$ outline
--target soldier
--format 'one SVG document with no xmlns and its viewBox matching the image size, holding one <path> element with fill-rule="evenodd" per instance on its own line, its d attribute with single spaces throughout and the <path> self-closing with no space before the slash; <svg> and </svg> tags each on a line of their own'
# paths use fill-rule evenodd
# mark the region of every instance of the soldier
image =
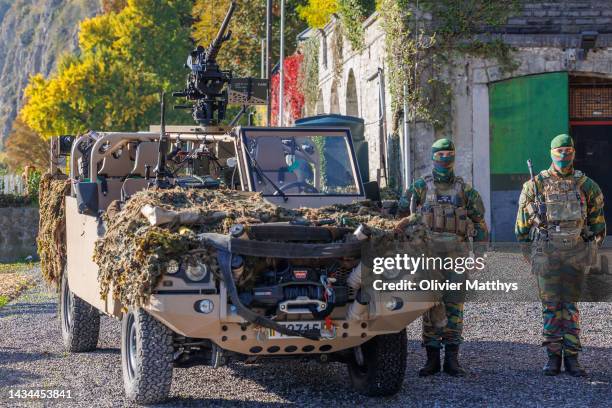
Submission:
<svg viewBox="0 0 612 408">
<path fill-rule="evenodd" d="M 399 216 L 407 215 L 409 209 L 419 215 L 427 227 L 431 242 L 428 256 L 467 256 L 467 242 L 486 242 L 489 236 L 484 218 L 485 211 L 482 200 L 478 192 L 454 174 L 455 147 L 450 139 L 438 139 L 432 146 L 433 173 L 416 180 L 399 201 Z M 453 376 L 462 376 L 467 373 L 458 362 L 459 347 L 462 342 L 464 295 L 456 293 L 444 293 L 443 302 L 430 310 L 423 317 L 423 344 L 427 352 L 427 362 L 419 372 L 419 376 L 433 375 L 441 370 L 440 359 L 440 351 L 443 345 L 445 349 L 444 362 L 444 372 Z M 465 275 L 451 271 L 443 274 L 442 280 L 448 279 L 455 282 L 465 281 Z"/>
<path fill-rule="evenodd" d="M 569 135 L 563 134 L 555 137 L 551 143 L 552 165 L 524 184 L 520 198 L 515 230 L 518 241 L 523 243 L 523 254 L 532 267 L 532 271 L 537 277 L 543 313 L 543 346 L 547 348 L 548 361 L 543 370 L 545 375 L 559 375 L 563 360 L 566 372 L 573 376 L 585 376 L 586 372 L 578 362 L 578 354 L 581 350 L 579 312 L 576 303 L 580 295 L 586 267 L 591 264 L 597 247 L 601 245 L 606 235 L 606 227 L 603 210 L 603 195 L 598 185 L 580 171 L 572 168 L 575 153 L 573 140 Z"/>
</svg>

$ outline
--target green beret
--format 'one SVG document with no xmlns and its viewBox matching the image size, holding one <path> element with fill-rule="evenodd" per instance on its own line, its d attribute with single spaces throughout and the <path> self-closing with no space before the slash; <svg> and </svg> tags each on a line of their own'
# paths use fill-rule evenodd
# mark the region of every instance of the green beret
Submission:
<svg viewBox="0 0 612 408">
<path fill-rule="evenodd" d="M 455 147 L 453 143 L 450 139 L 444 138 L 435 141 L 432 146 L 432 154 L 433 154 L 439 151 L 454 151 Z"/>
<path fill-rule="evenodd" d="M 573 139 L 567 134 L 561 134 L 552 139 L 551 144 L 551 149 L 553 149 L 561 147 L 574 147 Z"/>
</svg>

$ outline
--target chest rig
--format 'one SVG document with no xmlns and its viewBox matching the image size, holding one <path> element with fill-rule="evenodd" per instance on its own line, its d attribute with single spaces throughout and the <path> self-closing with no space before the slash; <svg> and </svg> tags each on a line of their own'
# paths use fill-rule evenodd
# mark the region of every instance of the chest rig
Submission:
<svg viewBox="0 0 612 408">
<path fill-rule="evenodd" d="M 581 188 L 586 178 L 581 171 L 575 171 L 573 177 L 562 178 L 552 176 L 547 170 L 543 174 L 543 189 L 542 194 L 545 201 L 546 213 L 546 222 L 544 226 L 547 231 L 547 235 L 549 240 L 561 248 L 569 248 L 574 246 L 581 241 L 581 234 L 586 224 L 587 212 L 586 200 Z"/>
<path fill-rule="evenodd" d="M 467 217 L 466 200 L 464 192 L 464 181 L 457 176 L 452 183 L 435 183 L 432 176 L 426 176 L 424 179 L 427 187 L 425 199 L 419 210 L 422 215 L 424 222 L 432 232 L 442 235 L 452 235 L 463 238 L 468 238 L 474 236 L 474 227 L 473 222 Z"/>
</svg>

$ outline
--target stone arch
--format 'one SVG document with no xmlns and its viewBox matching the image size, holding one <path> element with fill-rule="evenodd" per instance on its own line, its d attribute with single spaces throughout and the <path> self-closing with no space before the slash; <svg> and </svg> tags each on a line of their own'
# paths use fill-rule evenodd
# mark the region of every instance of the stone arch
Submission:
<svg viewBox="0 0 612 408">
<path fill-rule="evenodd" d="M 355 77 L 353 70 L 354 69 L 350 69 L 348 76 L 346 88 L 346 96 L 345 100 L 346 104 L 346 115 L 351 116 L 358 117 L 359 115 L 357 89 Z"/>
<path fill-rule="evenodd" d="M 339 104 L 338 89 L 337 83 L 335 80 L 332 84 L 331 88 L 330 99 L 330 106 L 329 113 L 334 114 L 339 114 L 340 112 Z"/>
</svg>

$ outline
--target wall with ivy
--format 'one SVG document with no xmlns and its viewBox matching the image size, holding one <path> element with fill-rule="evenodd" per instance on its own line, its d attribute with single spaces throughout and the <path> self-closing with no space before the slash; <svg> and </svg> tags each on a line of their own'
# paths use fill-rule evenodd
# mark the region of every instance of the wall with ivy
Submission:
<svg viewBox="0 0 612 408">
<path fill-rule="evenodd" d="M 362 23 L 363 43 L 362 48 L 356 48 L 347 37 L 345 28 L 338 19 L 324 29 L 325 42 L 320 31 L 314 35 L 319 38 L 319 81 L 324 111 L 329 112 L 334 88 L 339 98 L 340 113 L 346 113 L 346 87 L 349 72 L 353 71 L 356 78 L 359 114 L 366 122 L 366 137 L 369 143 L 371 177 L 375 179 L 380 157 L 378 119 L 378 78 L 371 79 L 378 68 L 382 68 L 385 76 L 385 133 L 398 140 L 402 136 L 403 98 L 408 100 L 413 159 L 411 165 L 415 177 L 430 171 L 429 148 L 435 138 L 453 136 L 458 150 L 457 172 L 469 182 L 474 182 L 486 196 L 488 187 L 488 101 L 486 97 L 489 83 L 519 76 L 564 70 L 612 75 L 608 52 L 590 52 L 583 61 L 575 49 L 580 44 L 575 30 L 601 29 L 597 45 L 604 48 L 612 46 L 612 33 L 603 32 L 602 24 L 612 18 L 612 4 L 588 0 L 580 1 L 549 1 L 511 0 L 504 2 L 492 2 L 485 0 L 419 0 L 420 9 L 414 9 L 415 0 L 379 0 L 379 13 Z M 326 52 L 328 63 L 326 67 L 321 61 Z M 343 31 L 342 42 L 334 34 Z M 403 84 L 408 84 L 408 93 L 404 93 Z M 405 164 L 398 156 L 397 166 Z"/>
</svg>

